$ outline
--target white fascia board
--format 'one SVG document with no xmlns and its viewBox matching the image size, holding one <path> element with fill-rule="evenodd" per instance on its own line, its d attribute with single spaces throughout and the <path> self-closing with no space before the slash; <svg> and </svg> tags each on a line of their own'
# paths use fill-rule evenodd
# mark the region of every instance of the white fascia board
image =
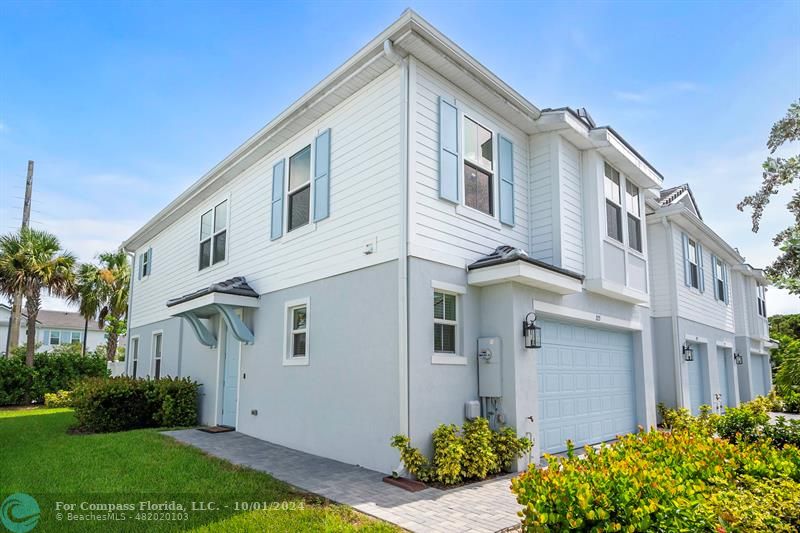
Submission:
<svg viewBox="0 0 800 533">
<path fill-rule="evenodd" d="M 582 289 L 582 280 L 538 266 L 520 260 L 515 262 L 481 268 L 468 272 L 468 284 L 476 286 L 487 286 L 511 281 L 563 295 L 579 293 Z"/>
<path fill-rule="evenodd" d="M 595 148 L 616 167 L 630 178 L 640 187 L 662 189 L 663 179 L 642 159 L 629 148 L 626 144 L 607 128 L 595 128 L 590 131 L 589 136 L 594 142 Z"/>
<path fill-rule="evenodd" d="M 214 304 L 227 305 L 235 307 L 250 308 L 256 308 L 260 307 L 259 299 L 253 297 L 220 293 L 210 293 L 176 305 L 169 308 L 170 313 L 174 316 L 189 311 L 201 312 L 203 308 L 207 308 Z"/>
<path fill-rule="evenodd" d="M 586 290 L 592 292 L 606 296 L 610 298 L 638 305 L 647 305 L 650 303 L 649 294 L 623 286 L 606 279 L 589 279 L 584 282 Z"/>
<path fill-rule="evenodd" d="M 642 327 L 641 322 L 634 320 L 628 320 L 594 313 L 587 311 L 564 306 L 547 302 L 539 302 L 537 301 L 535 305 L 535 311 L 538 315 L 560 318 L 566 318 L 575 321 L 581 322 L 588 325 L 598 325 L 634 331 L 641 331 Z"/>
<path fill-rule="evenodd" d="M 740 271 L 739 265 L 743 264 L 744 259 L 738 252 L 692 212 L 688 207 L 683 204 L 675 204 L 670 206 L 662 208 L 652 214 L 647 216 L 647 223 L 654 223 L 662 218 L 666 218 L 676 221 L 683 222 L 682 229 L 688 229 L 690 234 L 695 237 L 701 235 L 707 239 L 704 243 L 707 245 L 709 241 L 715 245 L 713 251 L 719 256 L 734 265 L 734 270 Z M 688 224 L 689 228 L 685 228 Z"/>
</svg>

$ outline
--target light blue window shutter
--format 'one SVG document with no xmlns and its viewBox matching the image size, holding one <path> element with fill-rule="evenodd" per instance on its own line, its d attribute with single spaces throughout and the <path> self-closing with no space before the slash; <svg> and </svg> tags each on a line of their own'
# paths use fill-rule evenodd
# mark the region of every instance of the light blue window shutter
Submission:
<svg viewBox="0 0 800 533">
<path fill-rule="evenodd" d="M 440 145 L 439 178 L 439 193 L 441 198 L 454 202 L 459 201 L 459 133 L 458 113 L 456 108 L 440 96 L 439 101 L 439 137 Z"/>
<path fill-rule="evenodd" d="M 143 264 L 143 254 L 139 254 L 138 256 L 135 256 L 136 259 L 137 257 L 139 262 L 137 266 L 136 264 L 137 276 L 137 280 L 141 280 L 142 276 Z"/>
<path fill-rule="evenodd" d="M 148 276 L 153 273 L 152 260 L 152 248 L 148 248 L 147 255 L 148 261 L 147 259 L 148 271 Z"/>
<path fill-rule="evenodd" d="M 729 288 L 729 279 L 728 266 L 725 264 L 722 265 L 723 276 L 723 280 L 724 290 L 723 299 L 726 304 L 729 304 L 730 291 Z"/>
<path fill-rule="evenodd" d="M 697 243 L 696 247 L 699 278 L 699 290 L 702 294 L 705 288 L 704 283 L 705 278 L 703 260 L 703 248 L 701 244 Z"/>
<path fill-rule="evenodd" d="M 503 136 L 499 136 L 499 166 L 498 164 L 500 196 L 499 194 L 500 206 L 500 222 L 507 225 L 514 226 L 514 204 L 513 143 Z"/>
<path fill-rule="evenodd" d="M 330 167 L 331 135 L 329 128 L 316 137 L 314 150 L 315 152 L 314 175 L 314 207 L 313 220 L 318 221 L 329 217 L 330 193 Z"/>
<path fill-rule="evenodd" d="M 682 234 L 683 255 L 684 263 L 684 280 L 686 286 L 691 286 L 691 272 L 689 258 L 689 242 L 688 238 L 686 234 Z"/>
<path fill-rule="evenodd" d="M 282 237 L 283 223 L 284 187 L 284 159 L 274 165 L 273 170 L 271 213 L 271 239 L 274 240 Z"/>
<path fill-rule="evenodd" d="M 712 279 L 714 287 L 714 294 L 715 300 L 721 300 L 723 299 L 719 293 L 718 289 L 718 285 L 716 276 L 717 268 L 717 263 L 718 261 L 715 255 L 712 254 L 711 258 L 712 268 Z"/>
</svg>

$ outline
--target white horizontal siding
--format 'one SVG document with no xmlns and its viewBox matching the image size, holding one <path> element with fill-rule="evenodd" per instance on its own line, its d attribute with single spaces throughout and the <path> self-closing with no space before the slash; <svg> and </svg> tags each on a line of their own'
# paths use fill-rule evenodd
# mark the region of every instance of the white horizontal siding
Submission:
<svg viewBox="0 0 800 533">
<path fill-rule="evenodd" d="M 649 270 L 651 309 L 653 316 L 657 317 L 670 316 L 671 312 L 671 294 L 670 290 L 671 276 L 669 257 L 669 247 L 671 243 L 667 241 L 666 233 L 660 223 L 646 225 L 648 244 Z"/>
<path fill-rule="evenodd" d="M 580 151 L 573 145 L 567 141 L 562 139 L 559 145 L 559 180 L 561 189 L 560 202 L 561 258 L 561 267 L 582 274 L 584 273 L 584 249 L 582 193 L 580 159 Z"/>
<path fill-rule="evenodd" d="M 530 225 L 530 252 L 531 257 L 554 265 L 555 256 L 554 237 L 555 228 L 554 221 L 554 189 L 557 177 L 553 171 L 551 152 L 550 136 L 544 134 L 532 136 L 530 144 L 531 158 Z"/>
<path fill-rule="evenodd" d="M 491 252 L 499 245 L 508 245 L 528 249 L 529 206 L 528 201 L 528 143 L 527 135 L 502 120 L 423 65 L 414 62 L 414 74 L 411 78 L 416 80 L 412 88 L 414 103 L 412 107 L 412 181 L 410 239 L 412 243 L 412 253 L 427 259 L 438 260 L 445 256 L 448 262 L 459 266 L 470 263 L 482 256 Z M 438 175 L 439 154 L 438 111 L 439 96 L 458 99 L 467 103 L 502 128 L 501 133 L 514 143 L 515 227 L 495 227 L 458 213 L 455 205 L 439 198 Z"/>
<path fill-rule="evenodd" d="M 684 318 L 730 332 L 734 332 L 733 302 L 727 305 L 715 299 L 711 263 L 711 254 L 707 242 L 698 239 L 703 248 L 703 256 L 705 291 L 701 293 L 698 289 L 687 287 L 685 283 L 685 275 L 682 238 L 681 236 L 683 231 L 679 226 L 674 226 L 672 243 L 675 255 L 674 265 L 676 276 L 678 307 L 678 315 Z"/>
<path fill-rule="evenodd" d="M 333 110 L 272 153 L 247 169 L 204 205 L 194 209 L 141 248 L 153 247 L 153 271 L 147 279 L 134 281 L 131 326 L 135 327 L 169 317 L 166 300 L 235 276 L 244 276 L 252 287 L 261 294 L 398 258 L 399 245 L 402 126 L 401 71 L 395 67 L 337 106 Z M 327 127 L 332 130 L 330 217 L 314 226 L 299 229 L 274 241 L 270 240 L 272 165 L 281 157 L 288 157 L 294 148 L 313 141 L 315 134 Z M 199 221 L 202 213 L 226 197 L 229 201 L 228 249 L 226 262 L 198 271 Z M 370 255 L 363 255 L 364 244 L 377 242 L 376 252 Z"/>
</svg>

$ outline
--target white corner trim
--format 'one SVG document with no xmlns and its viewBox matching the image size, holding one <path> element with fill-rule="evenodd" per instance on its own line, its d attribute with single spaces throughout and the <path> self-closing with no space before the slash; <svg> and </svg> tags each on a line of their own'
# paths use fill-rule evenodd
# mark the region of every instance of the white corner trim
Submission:
<svg viewBox="0 0 800 533">
<path fill-rule="evenodd" d="M 283 351 L 282 354 L 282 366 L 310 366 L 310 348 L 311 320 L 310 298 L 305 298 L 295 299 L 286 301 L 284 305 Z M 306 357 L 291 357 L 289 354 L 290 321 L 289 312 L 291 308 L 306 305 Z"/>
<path fill-rule="evenodd" d="M 686 336 L 685 334 L 685 341 L 701 344 L 708 344 L 708 340 L 705 338 L 693 335 L 691 335 L 687 334 Z"/>
<path fill-rule="evenodd" d="M 434 353 L 432 356 L 431 363 L 435 365 L 446 365 L 463 366 L 467 365 L 467 358 L 464 356 L 455 354 L 449 355 Z"/>
<path fill-rule="evenodd" d="M 431 283 L 432 288 L 440 290 L 457 294 L 466 294 L 468 289 L 464 286 L 456 284 L 434 280 L 432 280 Z"/>
</svg>

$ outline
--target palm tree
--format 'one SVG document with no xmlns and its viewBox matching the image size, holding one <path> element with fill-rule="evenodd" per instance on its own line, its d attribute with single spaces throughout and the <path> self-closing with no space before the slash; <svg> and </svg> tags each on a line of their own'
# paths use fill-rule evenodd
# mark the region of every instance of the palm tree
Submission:
<svg viewBox="0 0 800 533">
<path fill-rule="evenodd" d="M 114 361 L 116 354 L 119 335 L 125 335 L 126 329 L 126 321 L 128 309 L 128 299 L 131 276 L 131 270 L 127 254 L 121 250 L 99 254 L 100 264 L 98 273 L 102 286 L 100 293 L 102 307 L 98 316 L 99 326 L 105 327 L 108 335 L 107 342 L 107 357 L 109 361 Z"/>
<path fill-rule="evenodd" d="M 18 291 L 25 297 L 27 324 L 26 364 L 32 368 L 35 349 L 36 333 L 36 322 L 41 305 L 41 293 L 44 288 L 53 296 L 68 297 L 73 293 L 75 257 L 70 253 L 62 250 L 58 238 L 47 232 L 23 227 L 18 233 L 12 233 L 0 236 L 0 292 L 9 297 Z"/>
<path fill-rule="evenodd" d="M 100 271 L 98 267 L 89 263 L 83 263 L 78 269 L 74 289 L 74 293 L 71 300 L 78 302 L 79 311 L 85 320 L 83 337 L 82 354 L 86 354 L 87 343 L 88 325 L 89 321 L 97 318 L 101 305 L 101 301 L 103 289 L 103 282 L 100 276 Z"/>
</svg>

